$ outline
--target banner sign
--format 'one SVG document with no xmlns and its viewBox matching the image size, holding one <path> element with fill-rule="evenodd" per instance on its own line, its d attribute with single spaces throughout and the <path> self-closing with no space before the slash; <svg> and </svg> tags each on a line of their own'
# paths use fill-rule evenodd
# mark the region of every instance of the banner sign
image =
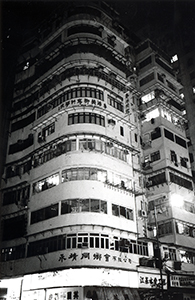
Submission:
<svg viewBox="0 0 195 300">
<path fill-rule="evenodd" d="M 170 287 L 185 288 L 191 288 L 195 289 L 195 276 L 189 276 L 175 275 L 171 275 L 170 278 Z"/>
</svg>

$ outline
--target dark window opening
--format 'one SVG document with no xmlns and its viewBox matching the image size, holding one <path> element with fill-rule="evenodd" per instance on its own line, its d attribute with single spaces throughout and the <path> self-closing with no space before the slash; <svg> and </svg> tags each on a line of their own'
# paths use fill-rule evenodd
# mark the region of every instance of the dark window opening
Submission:
<svg viewBox="0 0 195 300">
<path fill-rule="evenodd" d="M 54 217 L 58 216 L 58 204 L 54 204 L 54 205 L 49 206 L 42 209 L 40 209 L 31 213 L 31 224 L 32 224 L 46 220 Z"/>
<path fill-rule="evenodd" d="M 156 127 L 158 128 L 155 128 L 155 130 L 151 132 L 151 140 L 154 140 L 160 137 L 161 137 L 161 131 L 160 127 Z"/>
<path fill-rule="evenodd" d="M 77 25 L 70 28 L 68 28 L 67 32 L 67 36 L 69 36 L 73 34 L 84 33 L 88 33 L 97 35 L 101 37 L 101 30 L 100 32 L 99 28 L 93 26 L 82 24 L 81 25 Z"/>
<path fill-rule="evenodd" d="M 166 176 L 165 172 L 158 174 L 154 176 L 148 178 L 148 182 L 150 183 L 149 186 L 153 186 L 161 184 L 166 182 Z"/>
<path fill-rule="evenodd" d="M 185 148 L 187 148 L 187 145 L 185 140 L 176 135 L 175 136 L 176 143 Z"/>
<path fill-rule="evenodd" d="M 143 68 L 152 62 L 151 57 L 150 55 L 149 57 L 148 57 L 144 60 L 139 63 L 139 68 L 142 69 Z"/>
<path fill-rule="evenodd" d="M 154 73 L 152 73 L 148 75 L 141 80 L 140 81 L 140 86 L 142 86 L 148 83 L 154 79 Z"/>
<path fill-rule="evenodd" d="M 176 166 L 178 166 L 177 161 L 177 156 L 175 152 L 175 151 L 170 150 L 172 151 L 170 151 L 171 157 L 171 161 L 175 163 Z"/>
<path fill-rule="evenodd" d="M 188 180 L 177 175 L 170 172 L 169 175 L 170 173 L 170 181 L 178 185 L 188 189 L 191 190 L 193 190 L 192 182 Z"/>
<path fill-rule="evenodd" d="M 2 221 L 3 235 L 3 240 L 9 240 L 25 236 L 27 228 L 27 216 L 23 214 L 23 215 L 18 216 L 13 218 L 6 219 Z"/>
<path fill-rule="evenodd" d="M 169 139 L 170 140 L 174 141 L 174 137 L 173 133 L 169 131 L 166 129 L 164 129 L 164 133 L 165 137 Z"/>
<path fill-rule="evenodd" d="M 121 125 L 120 127 L 120 135 L 123 136 L 124 136 L 124 129 Z"/>
</svg>

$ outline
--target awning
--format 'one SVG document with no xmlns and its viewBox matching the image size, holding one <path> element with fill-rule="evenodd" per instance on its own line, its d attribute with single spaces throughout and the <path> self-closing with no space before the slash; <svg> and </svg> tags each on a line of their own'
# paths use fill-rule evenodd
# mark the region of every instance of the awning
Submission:
<svg viewBox="0 0 195 300">
<path fill-rule="evenodd" d="M 135 300 L 141 300 L 137 289 L 130 288 L 124 287 L 98 287 L 92 286 L 94 287 L 85 287 L 85 297 L 91 300 Z"/>
</svg>

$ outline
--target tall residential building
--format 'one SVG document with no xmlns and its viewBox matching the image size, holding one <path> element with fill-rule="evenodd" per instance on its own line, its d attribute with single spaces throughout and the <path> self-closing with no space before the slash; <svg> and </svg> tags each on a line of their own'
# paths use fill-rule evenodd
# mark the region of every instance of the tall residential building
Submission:
<svg viewBox="0 0 195 300">
<path fill-rule="evenodd" d="M 148 236 L 157 236 L 160 243 L 161 253 L 159 255 L 158 243 L 154 249 L 155 256 L 161 255 L 162 263 L 169 273 L 169 288 L 177 297 L 181 296 L 181 287 L 188 289 L 193 287 L 194 277 L 189 278 L 189 274 L 195 274 L 195 202 L 193 181 L 188 149 L 188 144 L 189 140 L 186 136 L 186 113 L 184 105 L 184 100 L 182 96 L 183 89 L 182 85 L 178 82 L 171 66 L 170 58 L 157 48 L 150 40 L 146 40 L 136 48 L 137 60 L 137 64 L 139 71 L 139 89 L 142 93 L 140 109 L 141 117 L 141 141 L 143 152 L 142 166 L 146 191 L 145 192 L 148 202 L 148 229 L 153 231 L 148 231 Z M 157 233 L 152 230 L 155 226 Z"/>
<path fill-rule="evenodd" d="M 182 87 L 175 77 L 164 53 L 148 40 L 139 44 L 120 23 L 117 12 L 103 2 L 96 4 L 76 2 L 76 5 L 61 6 L 59 10 L 37 28 L 36 34 L 26 41 L 19 56 L 15 81 L 5 169 L 2 179 L 1 235 L 0 292 L 3 299 L 80 299 L 147 299 L 152 296 L 165 299 L 169 294 L 177 299 L 179 294 L 190 299 L 191 295 L 181 283 L 187 279 L 195 280 L 195 266 L 194 241 L 195 233 L 193 184 L 190 168 L 185 125 L 184 104 L 180 94 Z M 175 208 L 174 195 L 179 206 Z"/>
<path fill-rule="evenodd" d="M 167 2 L 165 6 L 169 16 L 159 17 L 160 9 L 157 9 L 156 14 L 158 16 L 156 19 L 156 26 L 154 26 L 154 20 L 139 28 L 136 32 L 141 39 L 150 38 L 156 45 L 165 50 L 172 59 L 171 60 L 176 75 L 184 87 L 182 93 L 184 98 L 187 117 L 186 133 L 189 140 L 188 144 L 188 148 L 190 155 L 189 157 L 192 170 L 193 181 L 195 182 L 195 125 L 194 121 L 195 113 L 195 74 L 194 70 L 195 60 L 195 50 L 194 46 L 195 42 L 195 31 L 193 17 L 194 19 L 195 8 L 194 3 L 190 1 L 181 1 L 177 2 Z"/>
</svg>

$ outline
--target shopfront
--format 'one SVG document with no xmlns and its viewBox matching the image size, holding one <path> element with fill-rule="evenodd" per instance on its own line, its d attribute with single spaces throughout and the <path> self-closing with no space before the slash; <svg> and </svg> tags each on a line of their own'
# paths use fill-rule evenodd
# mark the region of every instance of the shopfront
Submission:
<svg viewBox="0 0 195 300">
<path fill-rule="evenodd" d="M 169 292 L 172 297 L 173 300 L 195 300 L 195 275 L 185 275 L 176 274 L 172 275 L 169 275 Z"/>
</svg>

